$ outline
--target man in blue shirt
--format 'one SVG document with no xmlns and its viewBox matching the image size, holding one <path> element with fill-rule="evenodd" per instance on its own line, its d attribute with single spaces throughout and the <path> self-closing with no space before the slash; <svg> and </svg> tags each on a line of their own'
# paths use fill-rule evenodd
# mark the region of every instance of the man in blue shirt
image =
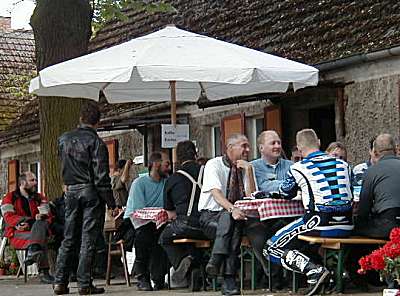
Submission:
<svg viewBox="0 0 400 296">
<path fill-rule="evenodd" d="M 163 228 L 157 229 L 155 223 L 150 222 L 135 229 L 136 231 L 134 243 L 136 257 L 134 265 L 134 272 L 137 276 L 138 280 L 137 289 L 142 291 L 161 290 L 164 286 L 164 280 L 167 269 L 167 257 L 158 242 L 159 237 Z M 148 207 L 163 207 L 163 192 L 166 179 L 170 169 L 170 162 L 167 154 L 158 152 L 153 152 L 149 158 L 149 174 L 140 177 L 135 180 L 132 185 L 129 194 L 126 211 L 123 218 L 128 218 L 136 210 Z M 150 282 L 150 277 L 155 284 L 153 289 Z"/>
<path fill-rule="evenodd" d="M 257 142 L 261 157 L 261 158 L 252 161 L 257 184 L 259 190 L 267 194 L 278 191 L 280 185 L 286 177 L 288 171 L 293 163 L 292 161 L 281 158 L 282 149 L 281 140 L 276 131 L 272 130 L 268 130 L 262 132 L 258 137 Z M 288 281 L 285 279 L 282 267 L 277 265 L 271 265 L 271 277 L 272 279 L 271 288 L 279 290 L 287 286 Z M 269 239 L 276 231 L 293 219 L 273 219 L 265 222 L 264 223 L 268 231 L 265 235 Z"/>
<path fill-rule="evenodd" d="M 292 161 L 281 158 L 282 149 L 280 136 L 273 130 L 263 131 L 258 137 L 257 143 L 262 157 L 251 162 L 254 168 L 258 189 L 266 193 L 274 192 L 278 191 L 280 185 L 285 178 L 290 167 L 293 163 Z"/>
</svg>

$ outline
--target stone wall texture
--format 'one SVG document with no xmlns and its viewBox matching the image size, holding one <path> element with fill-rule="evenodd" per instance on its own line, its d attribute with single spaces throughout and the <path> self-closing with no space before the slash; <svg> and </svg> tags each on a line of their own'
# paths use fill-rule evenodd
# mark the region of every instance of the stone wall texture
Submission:
<svg viewBox="0 0 400 296">
<path fill-rule="evenodd" d="M 400 100 L 399 87 L 400 75 L 395 75 L 384 77 L 377 79 L 354 83 L 345 87 L 345 96 L 347 99 L 347 105 L 345 113 L 345 118 L 346 136 L 345 140 L 348 150 L 348 154 L 349 162 L 356 164 L 368 159 L 368 148 L 370 139 L 374 136 L 380 133 L 391 133 L 397 141 L 399 138 L 399 98 Z"/>
<path fill-rule="evenodd" d="M 6 158 L 0 160 L 0 172 L 2 172 L 0 175 L 0 197 L 4 196 L 7 192 L 8 188 L 8 161 L 12 160 L 16 158 Z M 20 155 L 17 158 L 19 160 L 20 170 L 20 172 L 23 172 L 29 170 L 29 165 L 33 163 L 38 162 L 40 158 L 40 153 L 38 152 L 34 152 L 36 153 L 31 153 Z"/>
</svg>

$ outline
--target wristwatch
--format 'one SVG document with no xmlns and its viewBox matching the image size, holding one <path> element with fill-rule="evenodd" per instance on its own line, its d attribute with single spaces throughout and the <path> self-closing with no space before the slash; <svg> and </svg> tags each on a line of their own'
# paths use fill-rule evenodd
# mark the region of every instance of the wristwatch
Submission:
<svg viewBox="0 0 400 296">
<path fill-rule="evenodd" d="M 234 206 L 230 206 L 232 207 L 228 208 L 228 212 L 231 213 L 232 213 L 235 207 Z"/>
</svg>

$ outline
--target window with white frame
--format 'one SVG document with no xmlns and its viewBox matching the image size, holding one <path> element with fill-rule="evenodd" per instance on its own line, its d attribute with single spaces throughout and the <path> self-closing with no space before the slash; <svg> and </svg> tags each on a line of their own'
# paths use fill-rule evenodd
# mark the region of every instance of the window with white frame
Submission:
<svg viewBox="0 0 400 296">
<path fill-rule="evenodd" d="M 29 171 L 33 172 L 36 176 L 38 184 L 37 187 L 37 191 L 40 192 L 41 192 L 41 183 L 40 166 L 40 162 L 35 162 L 30 164 L 29 165 Z"/>
<path fill-rule="evenodd" d="M 263 114 L 259 116 L 246 119 L 246 132 L 251 148 L 251 152 L 249 156 L 249 160 L 255 159 L 260 157 L 260 153 L 257 146 L 257 138 L 260 133 L 264 130 L 264 119 Z"/>
<path fill-rule="evenodd" d="M 212 153 L 212 157 L 220 156 L 222 154 L 221 143 L 221 129 L 219 125 L 217 125 L 211 127 L 211 135 Z"/>
</svg>

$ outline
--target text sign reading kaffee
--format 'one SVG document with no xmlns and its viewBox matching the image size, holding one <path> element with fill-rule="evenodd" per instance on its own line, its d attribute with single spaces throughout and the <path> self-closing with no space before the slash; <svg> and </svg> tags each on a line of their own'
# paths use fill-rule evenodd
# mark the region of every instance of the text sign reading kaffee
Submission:
<svg viewBox="0 0 400 296">
<path fill-rule="evenodd" d="M 186 140 L 189 140 L 189 125 L 187 124 L 177 124 L 175 128 L 172 124 L 162 124 L 161 127 L 161 144 L 162 148 L 174 148 L 178 142 Z"/>
</svg>

